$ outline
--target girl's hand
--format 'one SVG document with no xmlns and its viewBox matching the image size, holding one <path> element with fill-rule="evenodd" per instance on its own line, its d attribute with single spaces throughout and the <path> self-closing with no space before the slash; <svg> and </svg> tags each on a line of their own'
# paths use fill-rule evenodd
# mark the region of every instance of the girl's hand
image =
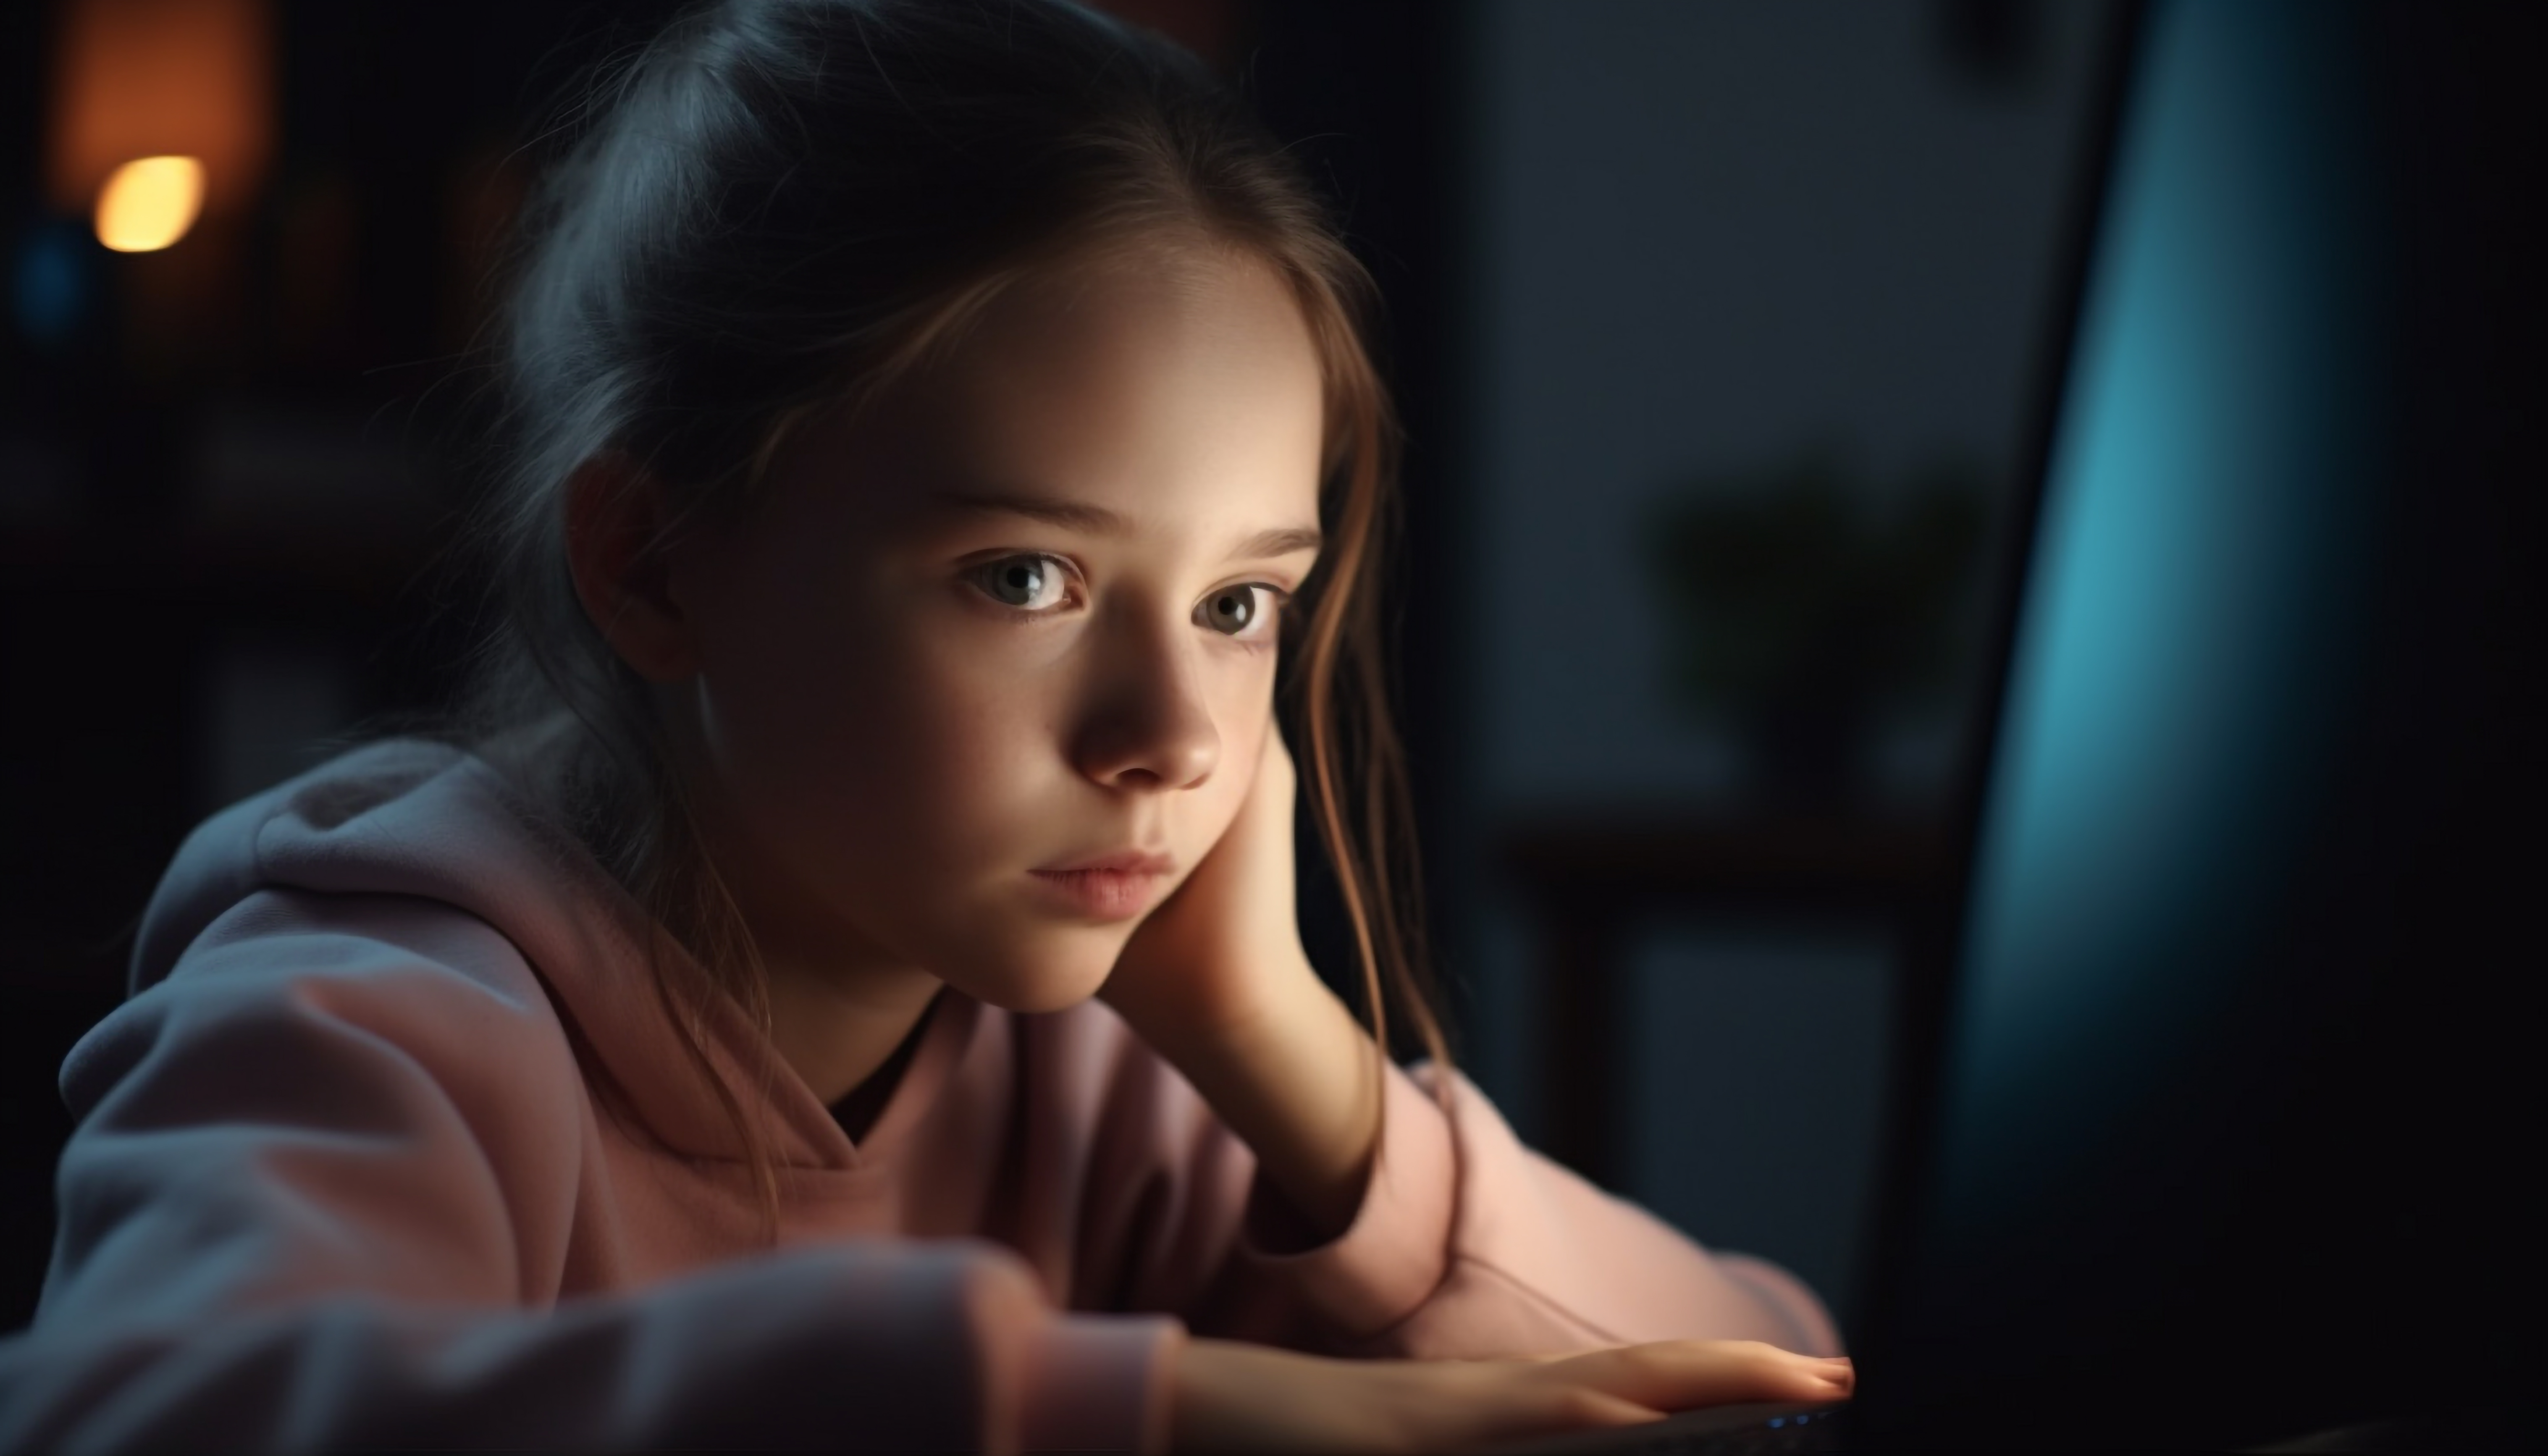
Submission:
<svg viewBox="0 0 2548 1456">
<path fill-rule="evenodd" d="M 1177 891 L 1132 936 L 1101 993 L 1140 1038 L 1174 1064 L 1256 1155 L 1262 1172 L 1287 1199 L 1313 1241 L 1324 1241 L 1346 1229 L 1363 1200 L 1380 1131 L 1383 1090 L 1378 1049 L 1348 1008 L 1320 980 L 1301 944 L 1295 909 L 1292 821 L 1297 785 L 1291 758 L 1270 720 L 1248 791 L 1229 828 Z"/>
<path fill-rule="evenodd" d="M 1849 1360 L 1809 1358 L 1755 1341 L 1677 1340 L 1517 1359 L 1472 1361 L 1335 1360 L 1237 1342 L 1194 1338 L 1186 1345 L 1175 1368 L 1170 1442 L 1178 1452 L 1455 1452 L 1585 1428 L 1641 1423 L 1680 1410 L 1733 1403 L 1836 1400 L 1848 1397 L 1855 1381 Z"/>
<path fill-rule="evenodd" d="M 1247 794 L 1230 826 L 1173 895 L 1153 911 L 1128 942 L 1101 993 L 1150 1045 L 1168 1051 L 1221 1045 L 1280 1001 L 1318 986 L 1299 936 L 1295 892 L 1293 820 L 1298 777 L 1278 728 L 1269 722 Z"/>
</svg>

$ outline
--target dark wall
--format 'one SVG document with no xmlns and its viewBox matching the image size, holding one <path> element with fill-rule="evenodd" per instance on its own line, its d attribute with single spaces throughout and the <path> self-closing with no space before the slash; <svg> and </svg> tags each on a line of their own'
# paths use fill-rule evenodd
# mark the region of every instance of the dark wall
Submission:
<svg viewBox="0 0 2548 1456">
<path fill-rule="evenodd" d="M 1618 0 L 1600 5 L 1479 4 L 1468 102 L 1463 256 L 1458 578 L 1441 599 L 1462 620 L 1457 830 L 1433 846 L 1458 870 L 1447 951 L 1482 1002 L 1473 1070 L 1528 1138 L 1709 1243 L 1771 1256 L 1818 1288 L 1850 1328 L 1908 923 L 1942 882 L 1942 813 L 1982 660 L 1974 628 L 1997 535 L 2029 467 L 2018 458 L 2046 320 L 2066 303 L 2055 276 L 2079 136 L 2112 6 L 2026 2 L 1811 6 Z"/>
</svg>

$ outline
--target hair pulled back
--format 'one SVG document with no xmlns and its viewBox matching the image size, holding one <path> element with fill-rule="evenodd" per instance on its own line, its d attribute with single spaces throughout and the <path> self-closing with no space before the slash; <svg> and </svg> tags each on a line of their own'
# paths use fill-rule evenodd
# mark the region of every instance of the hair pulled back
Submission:
<svg viewBox="0 0 2548 1456">
<path fill-rule="evenodd" d="M 580 468 L 614 451 L 643 467 L 670 492 L 676 528 L 732 520 L 750 508 L 768 459 L 795 419 L 876 389 L 1008 281 L 1075 250 L 1164 237 L 1243 249 L 1273 268 L 1297 298 L 1321 359 L 1326 442 L 1320 510 L 1330 543 L 1285 630 L 1280 700 L 1357 945 L 1365 1013 L 1386 1055 L 1392 1008 L 1443 1067 L 1450 1061 L 1424 970 L 1404 756 L 1388 710 L 1376 596 L 1393 505 L 1396 423 L 1362 337 L 1374 292 L 1299 169 L 1218 79 L 1174 45 L 1057 0 L 727 0 L 691 10 L 594 83 L 524 216 L 502 326 L 500 465 L 476 537 L 492 558 L 497 623 L 473 665 L 463 729 L 542 813 L 589 849 L 686 955 L 654 954 L 650 974 L 689 1055 L 741 1135 L 767 1213 L 775 1213 L 775 1184 L 764 1133 L 706 1055 L 706 1016 L 722 996 L 768 1027 L 768 1002 L 751 937 L 698 838 L 646 683 L 617 658 L 580 605 L 567 565 L 565 494 Z"/>
</svg>

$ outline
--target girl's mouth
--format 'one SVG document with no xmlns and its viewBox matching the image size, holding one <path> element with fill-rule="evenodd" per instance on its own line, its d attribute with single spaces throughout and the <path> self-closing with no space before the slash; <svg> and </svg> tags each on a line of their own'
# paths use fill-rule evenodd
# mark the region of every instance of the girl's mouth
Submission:
<svg viewBox="0 0 2548 1456">
<path fill-rule="evenodd" d="M 1149 905 L 1165 875 L 1154 870 L 1094 868 L 1065 870 L 1035 869 L 1030 876 L 1045 888 L 1046 896 L 1054 903 L 1084 917 L 1105 920 L 1122 920 L 1141 913 Z"/>
<path fill-rule="evenodd" d="M 1132 846 L 1075 856 L 1030 871 L 1052 903 L 1077 917 L 1109 921 L 1133 918 L 1147 909 L 1175 868 L 1175 860 L 1163 853 Z"/>
</svg>

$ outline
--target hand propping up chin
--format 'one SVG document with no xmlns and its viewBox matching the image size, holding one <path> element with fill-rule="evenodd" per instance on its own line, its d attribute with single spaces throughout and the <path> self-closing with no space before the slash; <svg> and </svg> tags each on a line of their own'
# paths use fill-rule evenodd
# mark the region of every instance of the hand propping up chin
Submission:
<svg viewBox="0 0 2548 1456">
<path fill-rule="evenodd" d="M 1294 762 L 1270 719 L 1254 764 L 1233 765 L 1252 774 L 1247 793 L 1232 823 L 1175 892 L 1147 917 L 1128 943 L 1100 993 L 1146 1040 L 1165 1049 L 1193 1046 L 1230 1036 L 1275 1005 L 1318 986 L 1299 936 L 1295 891 L 1293 817 L 1298 782 Z"/>
</svg>

